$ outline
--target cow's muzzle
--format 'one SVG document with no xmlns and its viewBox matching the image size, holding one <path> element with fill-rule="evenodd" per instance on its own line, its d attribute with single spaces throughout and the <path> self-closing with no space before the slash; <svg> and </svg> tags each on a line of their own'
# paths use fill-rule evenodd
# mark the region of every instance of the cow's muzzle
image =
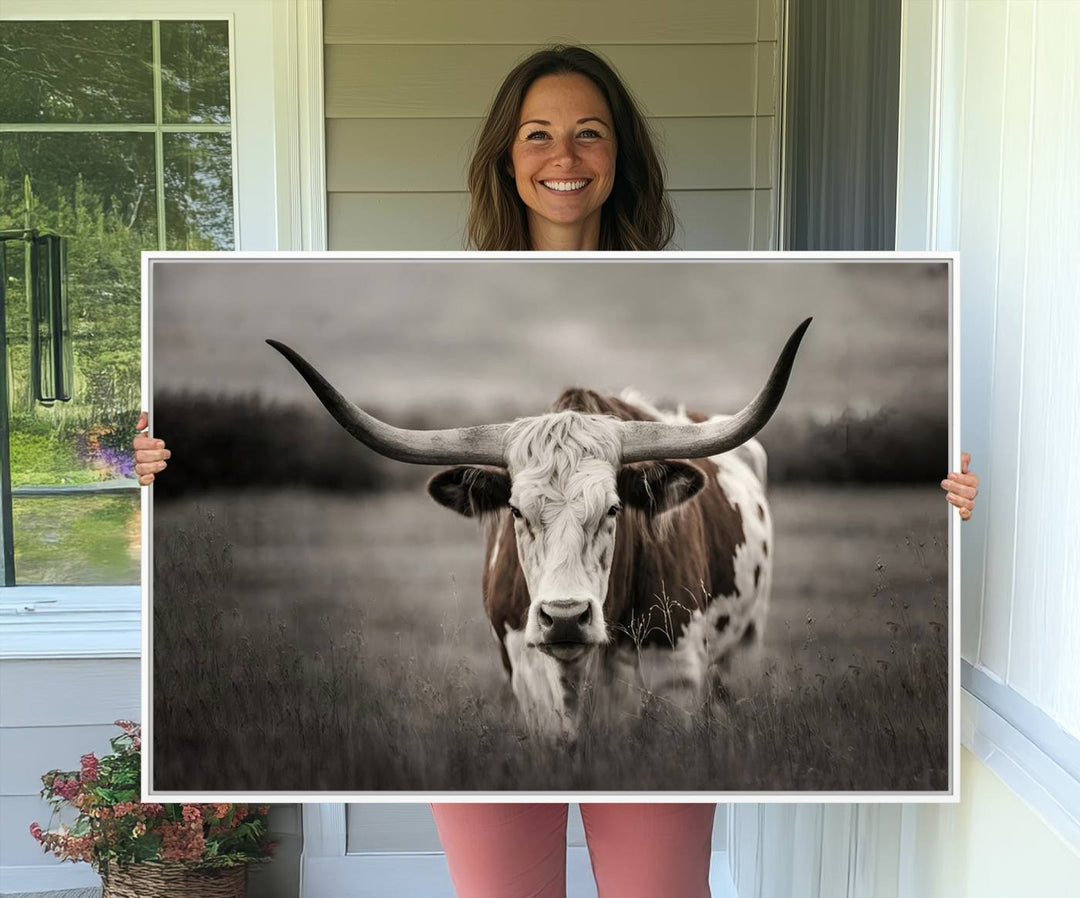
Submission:
<svg viewBox="0 0 1080 898">
<path fill-rule="evenodd" d="M 555 600 L 541 603 L 536 611 L 540 637 L 536 644 L 537 648 L 557 659 L 567 661 L 576 659 L 595 646 L 592 603 L 588 601 L 568 600 Z"/>
</svg>

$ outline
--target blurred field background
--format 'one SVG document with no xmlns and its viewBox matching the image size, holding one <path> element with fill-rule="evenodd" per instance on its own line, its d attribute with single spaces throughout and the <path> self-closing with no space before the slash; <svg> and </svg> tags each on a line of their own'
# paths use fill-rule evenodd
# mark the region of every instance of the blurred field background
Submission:
<svg viewBox="0 0 1080 898">
<path fill-rule="evenodd" d="M 703 712 L 687 733 L 679 716 L 657 705 L 625 733 L 598 728 L 572 753 L 528 739 L 518 718 L 479 596 L 483 544 L 474 524 L 435 505 L 420 491 L 391 491 L 360 498 L 305 492 L 207 494 L 191 508 L 175 503 L 157 508 L 156 523 L 170 551 L 158 555 L 155 595 L 155 788 L 213 790 L 673 789 L 678 790 L 940 790 L 947 787 L 946 561 L 938 494 L 932 490 L 903 488 L 842 490 L 788 487 L 773 490 L 776 568 L 763 668 L 736 670 L 726 702 Z"/>
<path fill-rule="evenodd" d="M 942 265 L 739 264 L 480 263 L 253 263 L 232 261 L 166 267 L 154 293 L 154 428 L 174 450 L 169 469 L 154 486 L 154 788 L 204 790 L 941 790 L 947 788 L 948 703 L 946 506 L 937 484 L 947 469 L 947 293 Z M 483 538 L 475 525 L 434 504 L 422 491 L 431 470 L 381 460 L 339 429 L 263 337 L 276 336 L 306 354 L 343 392 L 398 426 L 439 428 L 539 413 L 566 385 L 586 385 L 615 392 L 630 384 L 663 402 L 681 402 L 703 412 L 733 412 L 757 392 L 790 330 L 809 313 L 815 315 L 782 406 L 763 433 L 776 531 L 773 600 L 762 667 L 735 666 L 718 700 L 688 723 L 645 693 L 642 718 L 617 732 L 591 725 L 573 751 L 528 739 L 517 716 L 479 597 Z"/>
</svg>

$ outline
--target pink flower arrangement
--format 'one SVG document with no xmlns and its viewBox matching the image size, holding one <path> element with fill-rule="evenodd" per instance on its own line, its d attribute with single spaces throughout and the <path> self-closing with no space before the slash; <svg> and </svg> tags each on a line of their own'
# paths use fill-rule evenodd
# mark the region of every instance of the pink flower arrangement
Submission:
<svg viewBox="0 0 1080 898">
<path fill-rule="evenodd" d="M 275 846 L 269 840 L 267 830 L 268 806 L 251 807 L 243 804 L 160 804 L 139 802 L 141 729 L 135 722 L 124 720 L 115 723 L 124 732 L 110 741 L 115 752 L 99 759 L 93 752 L 82 756 L 79 772 L 50 771 L 42 776 L 42 796 L 53 807 L 54 815 L 66 807 L 78 810 L 76 822 L 45 831 L 37 822 L 31 824 L 30 833 L 46 852 L 62 860 L 90 862 L 100 872 L 107 872 L 111 863 L 122 867 L 141 862 L 180 862 L 206 869 L 269 860 Z"/>
<path fill-rule="evenodd" d="M 99 764 L 98 760 L 92 752 L 81 757 L 81 763 L 80 782 L 91 782 L 97 779 Z"/>
</svg>

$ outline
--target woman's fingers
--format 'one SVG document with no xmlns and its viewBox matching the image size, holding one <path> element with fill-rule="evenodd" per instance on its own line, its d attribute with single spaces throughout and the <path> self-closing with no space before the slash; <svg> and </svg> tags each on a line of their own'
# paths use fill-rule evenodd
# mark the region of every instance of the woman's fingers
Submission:
<svg viewBox="0 0 1080 898">
<path fill-rule="evenodd" d="M 961 520 L 966 521 L 971 518 L 974 505 L 974 500 L 978 494 L 979 477 L 969 471 L 971 457 L 969 452 L 961 452 L 961 472 L 950 472 L 945 480 L 941 481 L 941 487 L 947 491 L 946 500 L 958 508 Z"/>
<path fill-rule="evenodd" d="M 947 501 L 961 509 L 966 509 L 970 511 L 974 507 L 974 503 L 973 499 L 962 496 L 952 492 L 948 492 L 946 497 Z"/>
<path fill-rule="evenodd" d="M 978 495 L 977 482 L 977 477 L 973 481 L 970 475 L 956 474 L 954 473 L 949 475 L 949 479 L 941 481 L 941 487 L 951 493 L 956 494 L 968 499 L 973 499 Z"/>
<path fill-rule="evenodd" d="M 134 438 L 132 444 L 136 450 L 161 449 L 165 449 L 165 443 L 163 440 L 140 435 Z"/>
<path fill-rule="evenodd" d="M 171 452 L 166 448 L 163 440 L 150 437 L 142 432 L 148 428 L 148 415 L 146 411 L 142 411 L 139 416 L 136 428 L 137 433 L 132 442 L 135 463 L 134 468 L 139 484 L 143 486 L 148 486 L 154 481 L 156 473 L 160 473 L 167 467 L 166 460 L 171 457 Z"/>
</svg>

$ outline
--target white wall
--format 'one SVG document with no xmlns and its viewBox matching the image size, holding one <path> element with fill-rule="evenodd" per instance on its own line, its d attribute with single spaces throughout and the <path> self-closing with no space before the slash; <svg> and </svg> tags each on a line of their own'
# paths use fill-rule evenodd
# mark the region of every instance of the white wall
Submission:
<svg viewBox="0 0 1080 898">
<path fill-rule="evenodd" d="M 733 862 L 740 896 L 872 895 L 876 898 L 993 898 L 1017 895 L 1074 895 L 1080 882 L 1080 702 L 1080 607 L 1076 600 L 1076 572 L 1080 567 L 1080 480 L 1073 464 L 1080 427 L 1080 255 L 1076 248 L 1080 227 L 1080 3 L 1060 0 L 904 0 L 897 240 L 900 249 L 960 250 L 962 442 L 983 482 L 975 515 L 962 530 L 962 657 L 996 685 L 997 714 L 968 695 L 964 707 L 961 794 L 960 805 L 803 807 L 791 821 L 775 810 L 736 807 L 733 817 Z M 869 889 L 875 870 L 896 870 L 896 880 Z"/>
<path fill-rule="evenodd" d="M 962 529 L 962 647 L 966 688 L 981 701 L 965 700 L 964 742 L 1080 851 L 1080 685 L 1075 663 L 1080 651 L 1080 606 L 1076 603 L 1075 574 L 1080 558 L 1080 482 L 1071 463 L 1080 427 L 1080 368 L 1075 347 L 1080 338 L 1080 259 L 1075 246 L 1080 227 L 1080 74 L 1075 50 L 1080 40 L 1080 4 L 1058 0 L 987 0 L 946 3 L 910 0 L 906 4 L 898 232 L 903 245 L 960 250 L 962 440 L 984 482 L 976 515 Z"/>
<path fill-rule="evenodd" d="M 1080 878 L 1080 855 L 970 751 L 961 751 L 961 801 L 957 804 L 890 805 L 810 804 L 734 805 L 731 860 L 733 877 L 739 898 L 1012 898 L 1019 895 L 1048 896 L 1074 895 Z"/>
<path fill-rule="evenodd" d="M 985 0 L 945 3 L 938 25 L 943 43 L 935 195 L 909 196 L 900 219 L 918 223 L 924 207 L 932 248 L 961 250 L 963 439 L 986 485 L 978 513 L 965 531 L 962 655 L 1042 710 L 1075 736 L 1080 736 L 1080 678 L 1075 676 L 1075 659 L 1080 653 L 1080 617 L 1076 613 L 1074 573 L 1080 560 L 1080 480 L 1065 461 L 1080 429 L 1080 379 L 1077 375 L 1075 344 L 1080 337 L 1080 258 L 1075 248 L 1080 222 L 1080 72 L 1075 52 L 1080 33 L 1080 4 L 1058 0 Z M 933 9 L 927 0 L 908 3 L 915 19 Z"/>
<path fill-rule="evenodd" d="M 1061 896 L 1075 894 L 1080 878 L 1080 855 L 976 757 L 964 750 L 961 769 L 961 803 L 948 806 L 927 805 L 909 808 L 912 818 L 909 824 L 914 843 L 909 848 L 918 861 L 909 866 L 902 898 L 1011 898 L 1018 895 Z"/>
<path fill-rule="evenodd" d="M 59 866 L 29 835 L 29 825 L 36 821 L 47 827 L 52 809 L 40 798 L 41 775 L 51 769 L 78 770 L 81 755 L 91 751 L 102 754 L 112 751 L 108 740 L 121 732 L 111 724 L 118 719 L 140 719 L 138 658 L 0 660 L 0 816 L 0 891 L 29 891 L 34 882 L 47 882 L 24 868 L 56 868 L 57 878 L 46 885 L 51 888 L 98 883 L 97 877 L 87 864 Z"/>
</svg>

